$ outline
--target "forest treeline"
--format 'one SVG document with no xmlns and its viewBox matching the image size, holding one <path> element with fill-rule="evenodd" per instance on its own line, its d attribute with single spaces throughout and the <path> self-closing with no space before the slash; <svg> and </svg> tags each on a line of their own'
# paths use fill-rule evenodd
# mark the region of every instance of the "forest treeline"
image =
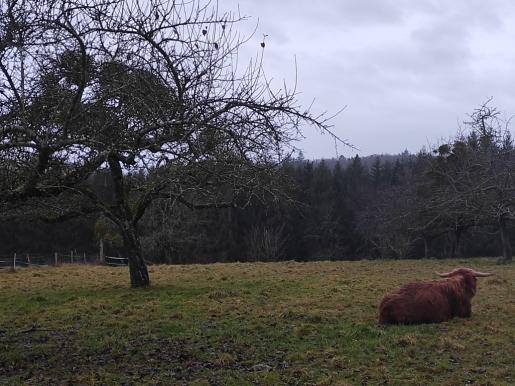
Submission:
<svg viewBox="0 0 515 386">
<path fill-rule="evenodd" d="M 506 259 L 511 258 L 511 244 L 515 239 L 511 223 L 514 200 L 513 166 L 515 161 L 510 133 L 496 125 L 497 112 L 484 105 L 476 111 L 467 134 L 462 134 L 432 150 L 411 154 L 406 151 L 402 154 L 309 161 L 301 157 L 284 163 L 279 170 L 284 194 L 253 199 L 237 207 L 198 210 L 167 199 L 156 200 L 140 221 L 142 250 L 147 261 L 157 263 L 197 263 L 237 261 L 269 261 L 293 259 L 302 261 L 328 259 L 456 257 L 465 256 L 502 256 Z M 122 254 L 123 242 L 115 227 L 104 217 L 91 215 L 70 221 L 55 223 L 23 217 L 0 223 L 0 241 L 3 252 L 44 252 L 78 250 L 96 254 L 101 238 L 108 254 Z M 98 172 L 89 181 L 93 189 L 107 195 L 112 191 L 109 173 Z M 137 184 L 146 178 L 144 173 L 129 176 Z"/>
<path fill-rule="evenodd" d="M 147 262 L 179 263 L 245 260 L 391 258 L 502 255 L 502 261 L 511 261 L 512 225 L 514 218 L 514 151 L 507 121 L 488 102 L 472 113 L 461 134 L 435 148 L 412 155 L 315 161 L 290 158 L 303 129 L 325 133 L 347 149 L 349 144 L 334 133 L 330 115 L 301 106 L 296 84 L 275 88 L 264 70 L 265 41 L 255 47 L 257 56 L 246 65 L 237 60 L 242 46 L 252 41 L 238 32 L 238 25 L 246 19 L 237 13 L 224 12 L 210 2 L 153 2 L 134 0 L 97 1 L 87 6 L 76 0 L 38 1 L 0 1 L 0 243 L 0 255 L 11 253 L 50 254 L 75 251 L 92 255 L 103 246 L 107 255 L 119 255 L 127 260 L 132 288 L 150 286 Z"/>
</svg>

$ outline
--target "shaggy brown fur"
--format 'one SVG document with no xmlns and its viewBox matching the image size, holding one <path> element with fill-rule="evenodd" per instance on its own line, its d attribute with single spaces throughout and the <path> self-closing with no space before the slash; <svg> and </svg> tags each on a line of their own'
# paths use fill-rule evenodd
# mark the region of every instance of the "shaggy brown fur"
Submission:
<svg viewBox="0 0 515 386">
<path fill-rule="evenodd" d="M 423 282 L 417 282 L 408 284 L 396 292 L 384 296 L 379 307 L 379 323 L 386 324 L 429 323 L 442 322 L 448 320 L 455 316 L 466 317 L 471 316 L 471 300 L 476 292 L 476 278 L 475 271 L 467 268 L 458 268 L 446 274 L 448 278 Z"/>
</svg>

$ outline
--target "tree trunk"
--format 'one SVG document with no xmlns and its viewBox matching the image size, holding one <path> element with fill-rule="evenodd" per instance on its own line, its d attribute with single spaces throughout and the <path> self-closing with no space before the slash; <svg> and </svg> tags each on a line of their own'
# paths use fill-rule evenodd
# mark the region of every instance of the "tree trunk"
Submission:
<svg viewBox="0 0 515 386">
<path fill-rule="evenodd" d="M 458 226 L 459 227 L 456 227 L 453 233 L 452 247 L 451 252 L 451 258 L 460 257 L 461 255 L 460 243 L 460 239 L 462 234 L 462 227 Z"/>
<path fill-rule="evenodd" d="M 100 237 L 99 244 L 99 259 L 102 264 L 105 262 L 104 247 L 104 241 L 103 237 Z"/>
<path fill-rule="evenodd" d="M 429 243 L 427 237 L 423 236 L 424 250 L 424 258 L 428 258 L 429 256 Z"/>
<path fill-rule="evenodd" d="M 138 218 L 133 214 L 127 199 L 127 190 L 125 185 L 124 176 L 118 155 L 111 153 L 107 158 L 111 173 L 113 184 L 113 189 L 116 200 L 119 221 L 116 222 L 120 229 L 124 242 L 125 256 L 128 260 L 131 284 L 132 288 L 149 287 L 150 283 L 148 271 L 141 252 L 141 248 L 136 224 Z"/>
<path fill-rule="evenodd" d="M 499 221 L 500 232 L 502 245 L 503 255 L 501 262 L 512 262 L 512 249 L 509 237 L 507 220 L 505 216 L 500 216 Z"/>
<path fill-rule="evenodd" d="M 130 226 L 124 228 L 122 233 L 123 237 L 126 256 L 128 260 L 131 284 L 131 287 L 135 288 L 144 287 L 148 287 L 150 284 L 149 276 L 146 264 L 141 252 L 141 248 L 136 229 Z"/>
</svg>

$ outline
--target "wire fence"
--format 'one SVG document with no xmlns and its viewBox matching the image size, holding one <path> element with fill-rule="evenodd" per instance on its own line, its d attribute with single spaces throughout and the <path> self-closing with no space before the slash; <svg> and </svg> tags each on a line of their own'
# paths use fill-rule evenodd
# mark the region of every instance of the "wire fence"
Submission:
<svg viewBox="0 0 515 386">
<path fill-rule="evenodd" d="M 22 253 L 14 253 L 10 255 L 0 254 L 0 271 L 5 270 L 9 270 L 14 271 L 20 268 L 31 267 L 37 267 L 56 266 L 64 264 L 104 264 L 110 266 L 128 266 L 128 259 L 124 257 L 104 256 L 103 260 L 97 255 L 86 254 L 85 252 L 81 253 L 77 253 L 76 251 L 71 251 L 68 253 L 59 253 L 57 252 L 44 254 Z"/>
</svg>

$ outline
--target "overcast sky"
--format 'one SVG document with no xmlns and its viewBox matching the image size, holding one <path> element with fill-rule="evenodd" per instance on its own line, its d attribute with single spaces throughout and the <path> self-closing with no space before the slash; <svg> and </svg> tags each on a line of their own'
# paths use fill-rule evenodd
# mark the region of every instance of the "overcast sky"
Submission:
<svg viewBox="0 0 515 386">
<path fill-rule="evenodd" d="M 244 15 L 251 16 L 250 20 L 240 25 L 239 30 L 249 33 L 259 20 L 257 32 L 248 44 L 248 48 L 258 51 L 262 36 L 266 33 L 265 64 L 267 75 L 277 80 L 293 83 L 297 58 L 298 87 L 302 94 L 300 99 L 306 105 L 315 99 L 313 110 L 335 112 L 347 105 L 346 110 L 333 120 L 335 132 L 359 148 L 359 154 L 398 153 L 406 149 L 415 152 L 455 133 L 459 125 L 473 109 L 490 97 L 494 97 L 493 104 L 508 115 L 515 114 L 515 2 L 511 0 L 337 0 L 219 0 L 219 7 L 225 10 L 239 10 Z M 336 156 L 334 142 L 327 135 L 321 136 L 308 129 L 304 131 L 307 138 L 300 144 L 307 158 L 332 157 Z M 339 145 L 338 155 L 351 156 L 357 152 Z"/>
</svg>

